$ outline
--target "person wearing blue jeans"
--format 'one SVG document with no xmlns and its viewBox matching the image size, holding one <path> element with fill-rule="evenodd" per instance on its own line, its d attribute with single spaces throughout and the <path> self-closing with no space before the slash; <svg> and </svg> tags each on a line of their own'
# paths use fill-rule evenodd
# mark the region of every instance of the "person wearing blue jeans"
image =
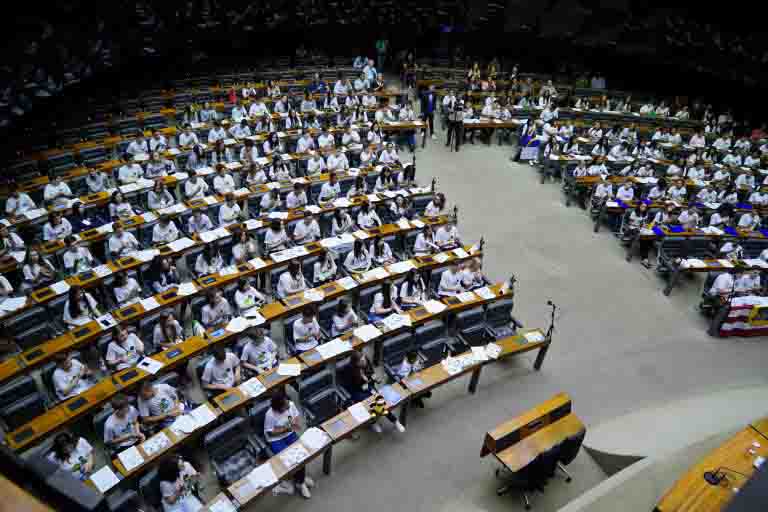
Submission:
<svg viewBox="0 0 768 512">
<path fill-rule="evenodd" d="M 297 432 L 301 425 L 301 413 L 293 403 L 284 393 L 276 393 L 271 400 L 271 405 L 265 416 L 264 423 L 264 434 L 272 452 L 276 455 L 285 450 L 298 440 Z M 275 489 L 275 494 L 293 494 L 295 485 L 304 499 L 311 498 L 310 488 L 316 484 L 306 473 L 306 468 L 302 467 L 295 474 L 293 478 L 293 485 L 289 482 L 281 482 Z"/>
</svg>

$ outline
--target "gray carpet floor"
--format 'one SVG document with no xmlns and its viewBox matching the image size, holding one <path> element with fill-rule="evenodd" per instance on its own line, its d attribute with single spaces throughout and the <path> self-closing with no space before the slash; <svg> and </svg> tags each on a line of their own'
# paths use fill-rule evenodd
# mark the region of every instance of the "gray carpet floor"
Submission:
<svg viewBox="0 0 768 512">
<path fill-rule="evenodd" d="M 572 394 L 575 411 L 588 427 L 641 408 L 720 388 L 765 383 L 768 352 L 764 340 L 714 339 L 705 335 L 706 322 L 695 310 L 702 284 L 699 279 L 685 280 L 669 299 L 660 293 L 664 283 L 653 271 L 623 260 L 624 252 L 613 235 L 605 231 L 593 235 L 587 214 L 577 207 L 565 208 L 559 184 L 539 184 L 537 174 L 530 166 L 510 163 L 510 146 L 465 145 L 460 153 L 448 153 L 441 138 L 418 150 L 418 176 L 423 183 L 435 175 L 450 204 L 460 206 L 459 228 L 465 238 L 476 240 L 482 235 L 487 240 L 485 266 L 488 275 L 497 281 L 514 273 L 518 279 L 515 315 L 528 326 L 548 326 L 547 299 L 561 306 L 554 342 L 541 372 L 531 370 L 533 355 L 487 368 L 476 396 L 467 395 L 463 380 L 438 390 L 426 409 L 416 411 L 410 418 L 408 431 L 402 436 L 387 428 L 381 436 L 366 431 L 360 440 L 344 443 L 335 452 L 334 474 L 322 477 L 318 462 L 310 469 L 319 482 L 310 502 L 297 497 L 268 497 L 246 509 L 349 511 L 387 512 L 393 509 L 415 511 L 522 510 L 517 494 L 497 498 L 493 461 L 478 456 L 485 431 L 561 391 Z M 573 483 L 551 482 L 545 495 L 534 496 L 535 510 L 553 511 L 605 478 L 590 458 L 582 453 L 572 465 Z"/>
</svg>

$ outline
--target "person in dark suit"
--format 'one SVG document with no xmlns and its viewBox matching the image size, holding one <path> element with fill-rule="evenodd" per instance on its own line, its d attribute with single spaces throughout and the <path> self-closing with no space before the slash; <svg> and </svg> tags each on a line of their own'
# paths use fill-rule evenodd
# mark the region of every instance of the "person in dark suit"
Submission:
<svg viewBox="0 0 768 512">
<path fill-rule="evenodd" d="M 437 97 L 432 84 L 427 91 L 421 95 L 421 112 L 430 134 L 431 138 L 435 139 L 436 137 L 434 133 L 434 114 L 437 104 Z"/>
</svg>

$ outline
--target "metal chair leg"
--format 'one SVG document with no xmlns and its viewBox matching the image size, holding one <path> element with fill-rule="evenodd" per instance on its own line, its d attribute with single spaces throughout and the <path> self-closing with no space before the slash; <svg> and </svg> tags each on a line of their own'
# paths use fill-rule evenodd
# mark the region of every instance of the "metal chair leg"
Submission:
<svg viewBox="0 0 768 512">
<path fill-rule="evenodd" d="M 522 496 L 524 504 L 526 510 L 530 510 L 531 508 L 531 504 L 528 496 L 526 492 L 522 492 Z"/>
<path fill-rule="evenodd" d="M 558 462 L 557 464 L 557 468 L 561 470 L 566 476 L 566 482 L 569 483 L 572 481 L 572 477 L 570 474 L 562 464 L 563 463 Z"/>
</svg>

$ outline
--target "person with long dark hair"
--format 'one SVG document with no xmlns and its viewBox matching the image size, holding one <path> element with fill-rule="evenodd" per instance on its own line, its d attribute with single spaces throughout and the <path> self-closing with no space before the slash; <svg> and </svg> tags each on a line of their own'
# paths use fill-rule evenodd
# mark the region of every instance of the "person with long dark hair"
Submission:
<svg viewBox="0 0 768 512">
<path fill-rule="evenodd" d="M 162 461 L 158 471 L 159 488 L 164 512 L 187 512 L 200 509 L 204 506 L 194 493 L 198 473 L 191 464 L 180 457 L 172 457 Z"/>
<path fill-rule="evenodd" d="M 398 296 L 397 289 L 390 281 L 385 281 L 382 285 L 381 290 L 374 295 L 374 299 L 368 315 L 368 319 L 371 324 L 382 320 L 391 314 L 401 312 L 397 300 Z"/>
<path fill-rule="evenodd" d="M 97 318 L 101 315 L 97 302 L 89 292 L 83 291 L 81 287 L 76 285 L 72 285 L 69 290 L 68 298 L 64 307 L 63 320 L 65 324 L 71 328 L 84 325 Z"/>
<path fill-rule="evenodd" d="M 176 320 L 171 312 L 162 312 L 160 318 L 153 330 L 153 342 L 155 346 L 165 350 L 174 346 L 184 340 L 184 332 L 180 323 Z"/>
<path fill-rule="evenodd" d="M 346 257 L 344 263 L 345 267 L 349 272 L 356 273 L 361 273 L 367 271 L 371 265 L 371 259 L 363 241 L 361 240 L 355 240 L 352 251 L 349 252 Z"/>
<path fill-rule="evenodd" d="M 87 479 L 94 468 L 94 458 L 92 446 L 82 437 L 76 438 L 71 434 L 67 432 L 59 433 L 54 439 L 52 452 L 48 456 L 50 461 L 56 464 L 62 469 L 69 472 L 76 478 L 83 481 Z"/>
</svg>

